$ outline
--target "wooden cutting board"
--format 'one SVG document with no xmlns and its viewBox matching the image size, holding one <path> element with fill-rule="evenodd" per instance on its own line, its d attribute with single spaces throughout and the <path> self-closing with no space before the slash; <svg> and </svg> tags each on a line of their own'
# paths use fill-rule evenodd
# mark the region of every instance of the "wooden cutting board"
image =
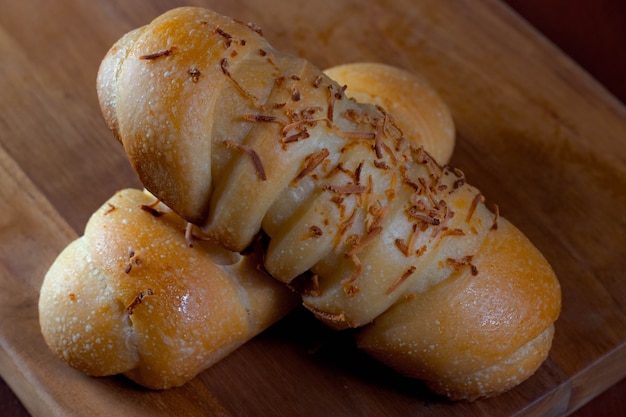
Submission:
<svg viewBox="0 0 626 417">
<path fill-rule="evenodd" d="M 90 214 L 118 189 L 139 185 L 119 146 L 103 124 L 95 94 L 95 76 L 100 60 L 118 36 L 182 2 L 171 0 L 135 2 L 122 1 L 34 0 L 3 4 L 0 21 L 0 373 L 34 416 L 285 415 L 311 416 L 372 415 L 473 416 L 562 415 L 576 409 L 626 375 L 626 213 L 626 110 L 600 86 L 498 1 L 413 0 L 339 1 L 192 1 L 222 13 L 260 24 L 267 38 L 279 49 L 303 56 L 321 68 L 352 61 L 382 61 L 425 75 L 450 106 L 459 132 L 453 161 L 499 210 L 525 232 L 551 262 L 562 283 L 563 308 L 550 358 L 531 379 L 512 391 L 495 398 L 468 404 L 451 404 L 430 395 L 419 382 L 407 380 L 383 368 L 354 349 L 350 335 L 330 332 L 300 309 L 182 388 L 157 393 L 139 389 L 122 378 L 89 378 L 70 369 L 51 355 L 39 333 L 37 313 L 38 291 L 47 268 L 63 247 L 80 234 Z"/>
</svg>

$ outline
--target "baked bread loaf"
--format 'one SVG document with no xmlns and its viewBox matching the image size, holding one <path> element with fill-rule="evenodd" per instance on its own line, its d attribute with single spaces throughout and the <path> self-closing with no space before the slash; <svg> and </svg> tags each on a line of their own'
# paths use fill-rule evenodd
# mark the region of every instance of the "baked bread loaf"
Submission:
<svg viewBox="0 0 626 417">
<path fill-rule="evenodd" d="M 93 376 L 124 374 L 133 381 L 151 389 L 163 389 L 182 385 L 278 320 L 299 303 L 298 295 L 268 277 L 258 267 L 261 253 L 253 251 L 245 256 L 227 251 L 205 240 L 194 239 L 191 247 L 185 235 L 187 223 L 152 196 L 139 190 L 127 189 L 117 193 L 93 214 L 86 226 L 84 235 L 71 243 L 58 257 L 45 276 L 39 300 L 39 316 L 42 333 L 46 342 L 55 354 L 74 368 Z"/>
<path fill-rule="evenodd" d="M 112 48 L 103 61 L 98 75 L 98 92 L 104 117 L 123 147 L 144 186 L 186 220 L 199 226 L 210 238 L 232 252 L 242 251 L 262 233 L 268 236 L 263 265 L 272 276 L 298 290 L 306 307 L 332 328 L 363 327 L 359 345 L 403 374 L 425 379 L 435 391 L 456 399 L 473 399 L 503 392 L 531 375 L 547 357 L 562 297 L 558 282 L 548 262 L 514 226 L 487 208 L 482 193 L 468 183 L 462 172 L 434 158 L 435 144 L 449 143 L 451 118 L 442 104 L 415 105 L 409 113 L 384 107 L 397 100 L 383 94 L 379 103 L 361 103 L 348 97 L 346 89 L 305 60 L 278 52 L 266 41 L 257 25 L 243 23 L 201 8 L 178 8 L 125 35 Z M 422 91 L 428 87 L 409 76 L 399 86 L 380 90 L 424 94 L 436 101 L 436 94 Z M 451 148 L 440 153 L 444 159 Z M 435 129 L 429 123 L 443 123 Z"/>
</svg>

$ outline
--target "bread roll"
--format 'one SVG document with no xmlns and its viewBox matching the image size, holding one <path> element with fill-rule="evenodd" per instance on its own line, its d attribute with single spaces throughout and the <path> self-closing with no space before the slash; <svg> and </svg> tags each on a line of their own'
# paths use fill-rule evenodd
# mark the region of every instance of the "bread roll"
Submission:
<svg viewBox="0 0 626 417">
<path fill-rule="evenodd" d="M 117 193 L 92 215 L 86 227 L 85 234 L 70 244 L 58 257 L 45 276 L 39 301 L 40 326 L 45 340 L 55 354 L 71 366 L 89 375 L 100 376 L 123 374 L 140 385 L 154 389 L 163 389 L 182 385 L 275 322 L 297 305 L 298 297 L 284 286 L 271 279 L 257 268 L 260 262 L 259 252 L 244 256 L 226 251 L 211 242 L 195 239 L 191 248 L 185 234 L 187 223 L 161 203 L 155 204 L 155 198 L 139 190 L 127 189 Z"/>
<path fill-rule="evenodd" d="M 121 39 L 104 58 L 98 77 L 98 90 L 104 117 L 125 150 L 142 183 L 183 218 L 198 225 L 213 240 L 231 251 L 242 251 L 261 232 L 269 236 L 263 263 L 270 275 L 301 292 L 305 306 L 332 328 L 364 327 L 360 346 L 403 373 L 430 380 L 433 388 L 450 397 L 472 399 L 502 392 L 530 375 L 546 357 L 552 338 L 552 327 L 561 307 L 559 282 L 549 264 L 498 212 L 489 210 L 480 191 L 468 183 L 463 172 L 432 157 L 437 144 L 449 143 L 451 117 L 443 116 L 448 110 L 412 76 L 396 82 L 407 87 L 381 88 L 366 96 L 377 103 L 360 103 L 346 95 L 348 90 L 305 60 L 279 52 L 266 41 L 257 25 L 243 23 L 201 8 L 177 8 Z M 466 346 L 482 345 L 480 332 L 494 318 L 491 339 L 508 342 L 500 354 L 488 346 L 468 363 Z M 448 307 L 447 299 L 476 304 L 471 317 Z M 511 283 L 538 289 L 540 296 L 517 298 Z M 393 102 L 404 103 L 412 95 L 392 96 L 405 91 L 418 93 L 414 106 L 393 107 Z M 355 96 L 367 84 L 367 76 L 355 89 Z M 423 330 L 438 321 L 447 325 Z M 385 70 L 394 81 L 398 71 Z M 531 252 L 531 266 L 522 268 Z M 514 327 L 519 337 L 508 340 Z M 499 305 L 501 315 L 494 314 L 493 305 Z M 423 352 L 425 344 L 435 353 Z M 445 147 L 441 158 L 451 152 Z M 481 289 L 474 295 L 468 288 Z"/>
<path fill-rule="evenodd" d="M 433 391 L 456 400 L 474 400 L 480 397 L 494 395 L 513 387 L 530 377 L 546 359 L 552 343 L 554 324 L 560 309 L 560 290 L 554 283 L 554 273 L 541 254 L 520 231 L 504 219 L 499 219 L 497 228 L 488 233 L 477 254 L 471 261 L 472 266 L 461 266 L 448 279 L 424 292 L 411 293 L 362 330 L 357 337 L 358 346 L 370 354 L 403 374 L 426 381 Z"/>
</svg>

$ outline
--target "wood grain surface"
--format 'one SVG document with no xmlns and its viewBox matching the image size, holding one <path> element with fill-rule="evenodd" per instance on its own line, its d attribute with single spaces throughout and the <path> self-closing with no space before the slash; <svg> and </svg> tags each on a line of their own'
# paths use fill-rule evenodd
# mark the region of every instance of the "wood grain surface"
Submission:
<svg viewBox="0 0 626 417">
<path fill-rule="evenodd" d="M 305 57 L 321 68 L 352 61 L 382 61 L 423 74 L 450 105 L 458 130 L 458 143 L 452 162 L 542 250 L 561 279 L 564 304 L 550 358 L 535 376 L 507 394 L 470 404 L 450 404 L 430 395 L 419 382 L 403 379 L 354 350 L 350 335 L 330 332 L 300 309 L 182 388 L 156 393 L 136 388 L 122 378 L 90 378 L 73 371 L 52 357 L 39 333 L 36 306 L 42 277 L 59 250 L 81 233 L 88 216 L 119 188 L 139 185 L 119 145 L 104 126 L 95 95 L 95 73 L 105 52 L 123 33 L 182 3 L 172 0 L 142 2 L 65 0 L 53 2 L 33 0 L 3 4 L 0 23 L 0 373 L 33 416 L 70 415 L 303 415 L 391 415 L 457 416 L 564 415 L 578 408 L 626 376 L 626 286 L 624 282 L 626 235 L 626 112 L 619 101 L 509 9 L 494 1 L 330 1 L 309 2 L 189 1 L 262 26 L 266 36 L 277 48 Z"/>
<path fill-rule="evenodd" d="M 503 0 L 523 18 L 536 28 L 551 42 L 558 46 L 564 54 L 569 56 L 610 91 L 613 96 L 626 103 L 626 80 L 624 76 L 626 68 L 626 2 L 619 0 L 549 0 Z"/>
</svg>

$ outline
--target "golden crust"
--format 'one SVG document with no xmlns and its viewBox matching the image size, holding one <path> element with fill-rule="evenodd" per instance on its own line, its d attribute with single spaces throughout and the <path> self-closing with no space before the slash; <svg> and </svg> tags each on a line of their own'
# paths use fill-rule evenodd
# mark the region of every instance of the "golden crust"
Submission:
<svg viewBox="0 0 626 417">
<path fill-rule="evenodd" d="M 39 317 L 42 333 L 47 343 L 56 354 L 71 366 L 88 374 L 98 376 L 122 373 L 134 368 L 139 360 L 136 351 L 128 347 L 134 345 L 134 335 L 125 313 L 125 306 L 112 295 L 106 284 L 107 279 L 94 267 L 85 248 L 85 241 L 81 238 L 68 245 L 53 264 L 47 273 L 40 292 L 39 307 Z M 88 281 L 83 278 L 92 277 Z"/>
<path fill-rule="evenodd" d="M 149 388 L 160 389 L 182 385 L 197 374 L 222 358 L 281 317 L 296 305 L 296 297 L 288 290 L 257 270 L 258 260 L 227 252 L 213 244 L 197 240 L 191 248 L 185 234 L 186 223 L 162 204 L 154 205 L 154 198 L 138 190 L 125 190 L 116 194 L 93 215 L 87 225 L 85 234 L 62 252 L 45 277 L 39 305 L 42 333 L 53 351 L 72 366 L 88 374 L 101 376 L 123 373 L 136 382 Z"/>
<path fill-rule="evenodd" d="M 441 392 L 453 398 L 473 399 L 501 392 L 532 375 L 545 359 L 551 344 L 554 322 L 558 317 L 561 306 L 560 286 L 550 266 L 536 248 L 513 225 L 501 218 L 496 229 L 490 231 L 479 252 L 471 260 L 472 267 L 466 266 L 450 278 L 423 293 L 413 294 L 404 301 L 400 302 L 363 329 L 358 338 L 359 347 L 406 375 L 427 380 Z"/>
</svg>

